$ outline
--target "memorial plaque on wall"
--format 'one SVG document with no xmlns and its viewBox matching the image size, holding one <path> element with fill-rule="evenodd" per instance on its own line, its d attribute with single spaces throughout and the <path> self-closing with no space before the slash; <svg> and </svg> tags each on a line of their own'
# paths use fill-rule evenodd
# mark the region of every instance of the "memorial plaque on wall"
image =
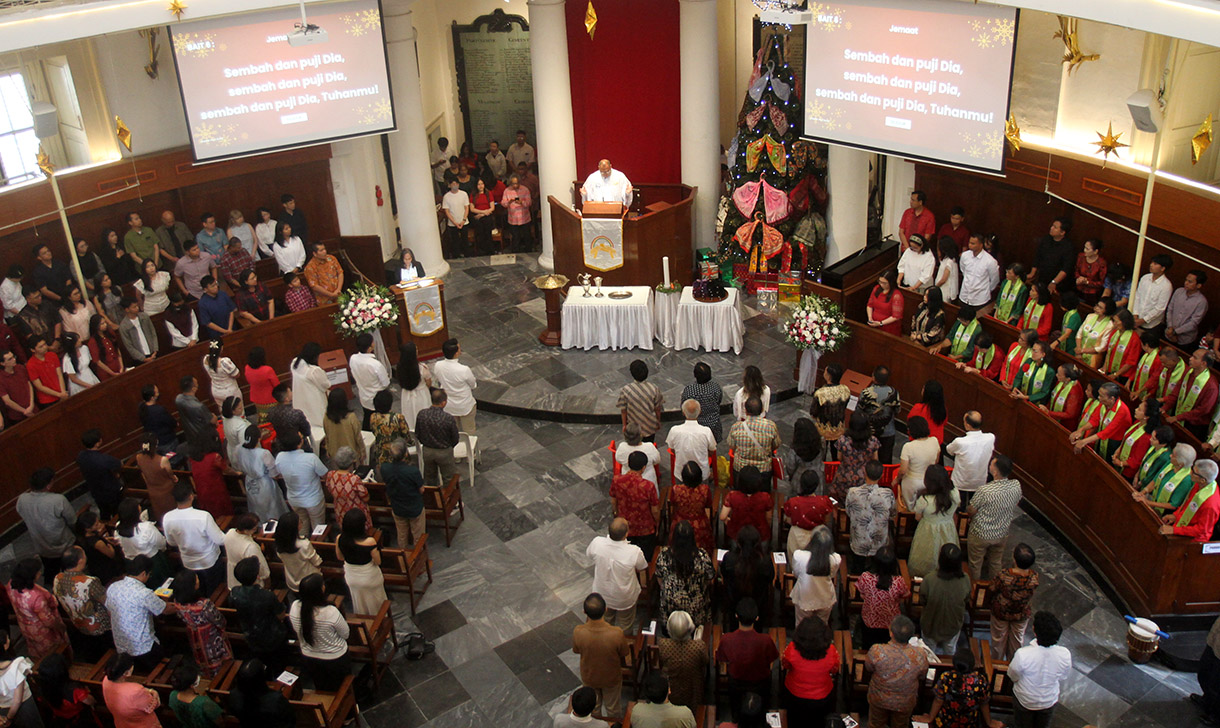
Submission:
<svg viewBox="0 0 1220 728">
<path fill-rule="evenodd" d="M 491 140 L 498 140 L 503 151 L 515 141 L 516 130 L 524 130 L 530 143 L 536 145 L 528 22 L 523 18 L 497 9 L 492 14 L 481 16 L 469 25 L 453 24 L 453 35 L 460 108 L 464 119 L 465 139 L 481 154 Z"/>
</svg>

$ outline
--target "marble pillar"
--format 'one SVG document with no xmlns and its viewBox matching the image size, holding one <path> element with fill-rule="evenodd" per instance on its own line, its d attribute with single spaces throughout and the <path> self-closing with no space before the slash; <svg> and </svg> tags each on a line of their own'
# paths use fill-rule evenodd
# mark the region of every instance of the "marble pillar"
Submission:
<svg viewBox="0 0 1220 728">
<path fill-rule="evenodd" d="M 680 0 L 681 108 L 681 177 L 684 184 L 697 188 L 693 209 L 692 245 L 696 248 L 717 246 L 714 239 L 716 216 L 721 188 L 719 125 L 719 76 L 717 4 L 714 0 Z"/>
</svg>

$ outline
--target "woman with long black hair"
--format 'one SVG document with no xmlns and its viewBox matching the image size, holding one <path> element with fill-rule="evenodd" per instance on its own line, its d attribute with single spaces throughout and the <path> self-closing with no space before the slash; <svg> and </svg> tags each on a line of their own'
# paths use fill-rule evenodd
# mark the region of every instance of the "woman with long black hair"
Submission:
<svg viewBox="0 0 1220 728">
<path fill-rule="evenodd" d="M 289 613 L 289 619 L 298 637 L 302 666 L 311 677 L 317 690 L 336 691 L 350 673 L 351 663 L 348 648 L 349 627 L 342 613 L 327 600 L 323 579 L 320 574 L 313 574 L 301 580 L 299 599 L 292 604 Z"/>
<path fill-rule="evenodd" d="M 431 406 L 431 397 L 430 388 L 433 380 L 429 368 L 418 360 L 417 347 L 414 342 L 408 342 L 400 346 L 400 356 L 396 370 L 397 378 L 401 388 L 401 405 L 402 413 L 409 427 L 414 428 L 418 413 Z"/>
<path fill-rule="evenodd" d="M 918 522 L 912 541 L 908 562 L 909 572 L 912 577 L 926 577 L 937 568 L 941 547 L 946 544 L 960 544 L 954 516 L 960 502 L 960 494 L 953 485 L 945 468 L 940 465 L 930 465 L 925 472 L 924 483 L 925 491 L 917 498 L 913 511 Z"/>
<path fill-rule="evenodd" d="M 229 357 L 222 356 L 223 344 L 221 339 L 214 339 L 209 343 L 208 350 L 203 359 L 203 367 L 211 382 L 211 392 L 215 401 L 222 408 L 227 398 L 234 397 L 238 398 L 237 412 L 244 413 L 244 406 L 242 402 L 242 392 L 237 380 L 240 375 L 239 369 Z"/>
<path fill-rule="evenodd" d="M 774 576 L 774 566 L 769 554 L 764 554 L 764 548 L 757 529 L 750 524 L 741 528 L 721 564 L 721 573 L 724 586 L 724 599 L 721 612 L 726 615 L 733 615 L 737 604 L 742 598 L 751 597 L 758 606 L 759 616 L 756 627 L 764 630 L 769 627 L 772 604 L 772 584 Z"/>
</svg>

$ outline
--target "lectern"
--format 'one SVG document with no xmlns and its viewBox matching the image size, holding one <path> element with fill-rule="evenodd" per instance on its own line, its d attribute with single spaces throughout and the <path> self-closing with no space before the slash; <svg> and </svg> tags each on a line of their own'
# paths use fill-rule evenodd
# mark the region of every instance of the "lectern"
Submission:
<svg viewBox="0 0 1220 728">
<path fill-rule="evenodd" d="M 693 261 L 692 238 L 692 207 L 696 188 L 680 185 L 640 184 L 635 187 L 638 202 L 641 197 L 650 201 L 637 216 L 619 203 L 584 202 L 579 213 L 553 196 L 548 197 L 554 246 L 555 272 L 574 280 L 583 272 L 602 278 L 604 286 L 653 285 L 662 282 L 662 258 L 669 257 L 672 279 L 685 283 L 692 281 Z M 622 261 L 608 265 L 604 262 L 611 257 L 595 242 L 586 256 L 583 219 L 613 220 L 621 220 Z"/>
</svg>

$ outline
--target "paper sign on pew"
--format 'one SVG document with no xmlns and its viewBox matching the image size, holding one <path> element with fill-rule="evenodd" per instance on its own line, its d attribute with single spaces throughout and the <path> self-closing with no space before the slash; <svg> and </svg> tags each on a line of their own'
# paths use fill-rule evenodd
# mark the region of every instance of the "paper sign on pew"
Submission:
<svg viewBox="0 0 1220 728">
<path fill-rule="evenodd" d="M 778 712 L 772 711 L 773 712 L 768 712 L 766 716 L 767 724 L 770 728 L 781 728 L 782 722 Z"/>
<path fill-rule="evenodd" d="M 299 678 L 299 676 L 287 671 L 283 671 L 276 679 L 278 682 L 287 686 L 292 686 Z"/>
<path fill-rule="evenodd" d="M 325 524 L 321 524 L 314 527 L 311 534 L 314 538 L 321 537 L 326 533 L 327 526 Z"/>
<path fill-rule="evenodd" d="M 786 552 L 773 552 L 773 563 L 776 565 L 786 565 L 787 563 Z"/>
<path fill-rule="evenodd" d="M 657 620 L 651 620 L 647 628 L 642 630 L 642 634 L 645 636 L 653 636 L 656 634 L 657 624 Z"/>
<path fill-rule="evenodd" d="M 274 519 L 270 519 L 264 524 L 263 529 L 263 533 L 269 536 L 274 535 L 278 524 L 278 520 Z"/>
</svg>

